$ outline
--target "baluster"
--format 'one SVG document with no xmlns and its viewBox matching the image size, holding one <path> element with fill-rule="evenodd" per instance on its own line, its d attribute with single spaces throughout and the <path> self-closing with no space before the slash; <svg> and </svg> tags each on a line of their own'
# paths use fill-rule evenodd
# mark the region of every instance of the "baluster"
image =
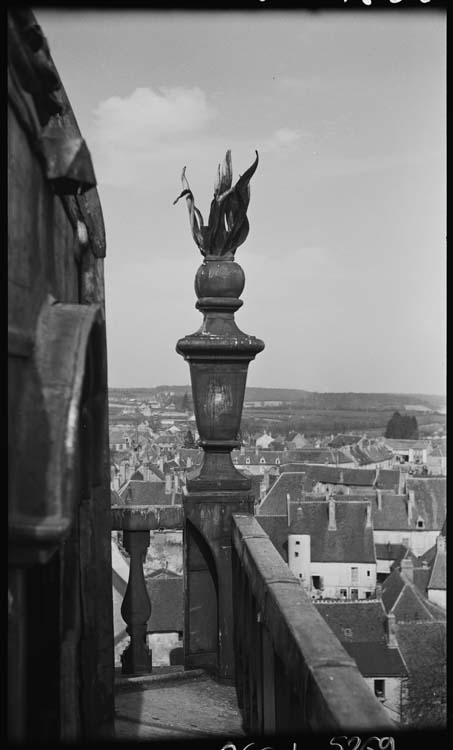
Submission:
<svg viewBox="0 0 453 750">
<path fill-rule="evenodd" d="M 151 606 L 144 577 L 143 564 L 150 541 L 150 531 L 123 531 L 123 543 L 130 556 L 130 564 L 128 584 L 121 608 L 121 614 L 127 625 L 126 631 L 130 636 L 130 643 L 121 656 L 122 666 L 122 673 L 130 675 L 146 674 L 152 672 L 152 651 L 147 647 L 146 640 L 147 623 L 151 613 Z"/>
</svg>

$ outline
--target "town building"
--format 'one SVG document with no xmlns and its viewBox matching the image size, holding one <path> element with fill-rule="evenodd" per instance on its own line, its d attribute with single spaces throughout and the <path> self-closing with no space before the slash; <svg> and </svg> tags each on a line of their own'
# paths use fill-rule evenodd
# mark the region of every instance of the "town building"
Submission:
<svg viewBox="0 0 453 750">
<path fill-rule="evenodd" d="M 288 528 L 288 565 L 307 591 L 323 598 L 366 599 L 374 596 L 376 585 L 376 564 L 370 503 L 359 501 L 337 501 L 331 498 L 327 501 L 303 501 L 297 509 L 296 516 Z"/>
</svg>

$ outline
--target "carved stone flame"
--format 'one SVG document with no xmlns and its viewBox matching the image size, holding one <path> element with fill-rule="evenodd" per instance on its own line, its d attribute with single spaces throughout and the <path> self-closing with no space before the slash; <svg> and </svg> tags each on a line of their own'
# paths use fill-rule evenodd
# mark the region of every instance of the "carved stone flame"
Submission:
<svg viewBox="0 0 453 750">
<path fill-rule="evenodd" d="M 236 184 L 232 186 L 232 170 L 231 151 L 227 150 L 223 165 L 218 167 L 218 175 L 214 190 L 214 197 L 211 203 L 208 225 L 204 224 L 203 216 L 195 205 L 194 198 L 185 175 L 186 167 L 182 170 L 182 179 L 183 191 L 174 202 L 175 205 L 181 197 L 185 197 L 188 206 L 191 229 L 194 240 L 206 260 L 234 260 L 235 251 L 247 238 L 249 231 L 249 224 L 246 214 L 250 198 L 250 180 L 256 170 L 259 159 L 257 150 L 255 161 L 238 180 Z"/>
</svg>

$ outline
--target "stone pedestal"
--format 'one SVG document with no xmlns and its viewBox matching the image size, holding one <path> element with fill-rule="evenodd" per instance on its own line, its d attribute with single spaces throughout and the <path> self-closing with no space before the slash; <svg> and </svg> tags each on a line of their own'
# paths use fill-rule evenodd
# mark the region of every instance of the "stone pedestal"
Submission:
<svg viewBox="0 0 453 750">
<path fill-rule="evenodd" d="M 197 273 L 195 288 L 199 297 L 196 307 L 204 313 L 203 323 L 199 331 L 180 340 L 176 349 L 189 362 L 195 415 L 205 459 L 197 475 L 188 481 L 184 499 L 185 601 L 185 667 L 202 667 L 214 673 L 220 679 L 231 682 L 234 678 L 231 565 L 231 513 L 253 513 L 254 500 L 251 491 L 251 480 L 236 469 L 231 461 L 231 451 L 240 446 L 240 424 L 249 362 L 264 348 L 263 342 L 240 331 L 234 320 L 234 312 L 243 304 L 239 297 L 244 285 L 244 276 L 241 267 L 234 260 L 206 259 Z"/>
</svg>

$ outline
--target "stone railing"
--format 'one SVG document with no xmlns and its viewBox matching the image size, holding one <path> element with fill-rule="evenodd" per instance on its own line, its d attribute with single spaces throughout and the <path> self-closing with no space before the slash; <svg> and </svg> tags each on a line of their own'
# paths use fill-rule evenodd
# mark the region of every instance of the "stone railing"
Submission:
<svg viewBox="0 0 453 750">
<path fill-rule="evenodd" d="M 130 643 L 121 656 L 123 674 L 131 676 L 150 673 L 152 669 L 152 655 L 146 643 L 147 623 L 151 614 L 151 605 L 145 581 L 143 566 L 150 541 L 150 530 L 181 530 L 183 526 L 183 506 L 172 505 L 166 506 L 154 506 L 130 505 L 128 506 L 112 506 L 112 531 L 123 531 L 123 544 L 130 556 L 129 577 L 121 611 L 122 616 L 127 625 L 126 630 L 130 637 Z"/>
<path fill-rule="evenodd" d="M 234 619 L 235 627 L 234 639 L 236 684 L 239 705 L 242 710 L 246 731 L 255 734 L 268 734 L 307 731 L 391 731 L 394 727 L 385 710 L 373 695 L 353 660 L 345 651 L 257 521 L 253 516 L 234 514 L 232 522 L 232 547 Z"/>
</svg>

